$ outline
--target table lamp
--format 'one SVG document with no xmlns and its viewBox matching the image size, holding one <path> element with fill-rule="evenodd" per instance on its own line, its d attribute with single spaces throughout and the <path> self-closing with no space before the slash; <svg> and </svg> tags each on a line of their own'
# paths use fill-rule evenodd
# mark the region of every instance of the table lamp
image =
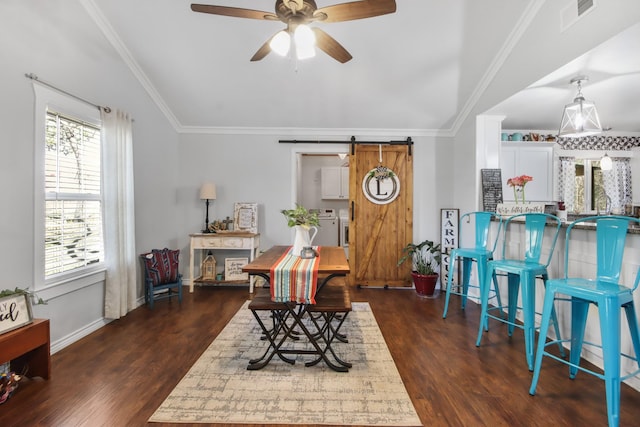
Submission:
<svg viewBox="0 0 640 427">
<path fill-rule="evenodd" d="M 209 200 L 216 200 L 216 187 L 214 183 L 206 183 L 202 185 L 200 192 L 200 200 L 206 200 L 206 210 L 205 229 L 202 231 L 205 233 L 209 233 L 209 219 L 208 215 L 209 211 Z"/>
</svg>

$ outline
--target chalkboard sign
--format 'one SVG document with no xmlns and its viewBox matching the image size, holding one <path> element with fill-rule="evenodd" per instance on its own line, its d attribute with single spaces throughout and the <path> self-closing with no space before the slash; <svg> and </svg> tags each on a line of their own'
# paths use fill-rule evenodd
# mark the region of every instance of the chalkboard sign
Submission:
<svg viewBox="0 0 640 427">
<path fill-rule="evenodd" d="M 483 211 L 495 212 L 498 204 L 503 202 L 501 169 L 481 169 L 482 179 Z"/>
</svg>

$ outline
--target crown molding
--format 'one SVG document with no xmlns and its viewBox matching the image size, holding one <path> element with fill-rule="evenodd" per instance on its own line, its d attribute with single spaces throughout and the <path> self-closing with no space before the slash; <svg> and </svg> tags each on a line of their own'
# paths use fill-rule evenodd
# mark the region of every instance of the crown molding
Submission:
<svg viewBox="0 0 640 427">
<path fill-rule="evenodd" d="M 81 3 L 103 34 L 119 55 L 149 95 L 153 101 L 161 111 L 176 131 L 181 127 L 181 124 L 141 68 L 129 50 L 113 28 L 102 12 L 92 0 L 80 0 Z"/>
</svg>

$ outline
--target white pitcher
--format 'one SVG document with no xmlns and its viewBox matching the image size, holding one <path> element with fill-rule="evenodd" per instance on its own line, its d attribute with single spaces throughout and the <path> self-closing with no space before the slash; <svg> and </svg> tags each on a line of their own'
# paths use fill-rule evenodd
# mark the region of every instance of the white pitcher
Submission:
<svg viewBox="0 0 640 427">
<path fill-rule="evenodd" d="M 317 226 L 312 226 L 308 228 L 298 225 L 294 227 L 295 229 L 295 234 L 292 252 L 292 254 L 299 257 L 304 246 L 312 246 L 312 242 L 318 230 Z M 314 231 L 311 233 L 312 229 Z"/>
</svg>

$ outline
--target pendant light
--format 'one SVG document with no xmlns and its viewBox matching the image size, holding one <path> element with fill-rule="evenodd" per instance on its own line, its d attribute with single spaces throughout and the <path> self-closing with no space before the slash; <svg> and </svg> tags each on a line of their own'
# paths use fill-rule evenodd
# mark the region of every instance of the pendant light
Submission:
<svg viewBox="0 0 640 427">
<path fill-rule="evenodd" d="M 605 155 L 601 158 L 600 163 L 600 169 L 603 171 L 608 171 L 612 169 L 612 160 L 605 151 Z"/>
<path fill-rule="evenodd" d="M 581 89 L 581 81 L 588 81 L 588 76 L 578 76 L 570 80 L 570 84 L 577 84 L 578 92 L 573 102 L 565 106 L 558 135 L 561 137 L 579 137 L 597 134 L 603 132 L 594 102 L 586 100 L 582 94 Z"/>
</svg>

